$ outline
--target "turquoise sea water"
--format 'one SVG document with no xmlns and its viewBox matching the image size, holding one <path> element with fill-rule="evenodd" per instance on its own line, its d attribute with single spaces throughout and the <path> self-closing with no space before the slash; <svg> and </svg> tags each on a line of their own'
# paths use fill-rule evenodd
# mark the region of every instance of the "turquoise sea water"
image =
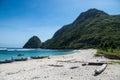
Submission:
<svg viewBox="0 0 120 80">
<path fill-rule="evenodd" d="M 22 57 L 27 58 L 31 56 L 45 56 L 58 55 L 68 54 L 72 53 L 73 50 L 57 50 L 43 49 L 28 49 L 14 48 L 0 48 L 0 60 L 4 60 L 14 58 L 21 58 Z M 24 56 L 18 56 L 18 54 L 24 54 Z"/>
</svg>

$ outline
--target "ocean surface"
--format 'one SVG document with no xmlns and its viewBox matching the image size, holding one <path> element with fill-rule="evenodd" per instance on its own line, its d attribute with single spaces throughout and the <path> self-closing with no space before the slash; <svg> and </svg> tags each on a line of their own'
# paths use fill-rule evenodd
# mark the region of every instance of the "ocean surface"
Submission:
<svg viewBox="0 0 120 80">
<path fill-rule="evenodd" d="M 57 50 L 43 49 L 29 49 L 15 48 L 0 48 L 0 61 L 3 60 L 7 60 L 5 59 L 9 60 L 13 58 L 13 59 L 18 58 L 28 58 L 32 56 L 50 56 L 53 55 L 51 56 L 56 55 L 61 55 L 68 54 L 72 53 L 73 50 Z M 19 55 L 21 55 L 19 54 L 25 54 L 21 56 L 17 56 Z"/>
</svg>

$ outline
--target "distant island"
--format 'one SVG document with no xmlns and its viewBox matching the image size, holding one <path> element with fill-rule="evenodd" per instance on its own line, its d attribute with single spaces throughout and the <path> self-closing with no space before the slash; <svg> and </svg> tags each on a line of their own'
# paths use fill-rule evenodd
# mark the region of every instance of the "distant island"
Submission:
<svg viewBox="0 0 120 80">
<path fill-rule="evenodd" d="M 31 39 L 25 44 L 23 48 L 36 48 L 53 49 L 81 49 L 95 48 L 100 49 L 99 53 L 104 53 L 108 54 L 105 52 L 112 53 L 116 53 L 118 54 L 114 54 L 116 57 L 116 55 L 120 57 L 120 52 L 118 52 L 118 51 L 120 47 L 120 15 L 110 15 L 106 13 L 103 11 L 93 8 L 94 9 L 90 9 L 85 12 L 83 12 L 79 15 L 75 21 L 70 24 L 64 26 L 56 32 L 52 38 L 42 43 L 41 42 L 38 38 L 38 40 Z M 113 54 L 111 55 L 113 56 Z"/>
</svg>

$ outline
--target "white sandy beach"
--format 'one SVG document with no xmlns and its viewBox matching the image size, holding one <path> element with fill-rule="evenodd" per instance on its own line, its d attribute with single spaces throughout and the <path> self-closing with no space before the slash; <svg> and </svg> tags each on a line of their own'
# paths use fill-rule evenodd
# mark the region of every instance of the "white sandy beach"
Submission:
<svg viewBox="0 0 120 80">
<path fill-rule="evenodd" d="M 120 80 L 120 65 L 118 64 L 108 64 L 108 65 L 104 72 L 103 72 L 97 76 L 94 76 L 94 70 L 100 67 L 101 66 L 82 66 L 82 62 L 92 62 L 105 61 L 110 61 L 110 60 L 103 57 L 94 57 L 94 55 L 96 52 L 96 50 L 94 49 L 90 49 L 86 50 L 78 50 L 74 51 L 74 54 L 61 55 L 57 56 L 50 56 L 50 59 L 41 59 L 33 60 L 33 59 L 25 61 L 9 63 L 7 64 L 0 64 L 0 80 Z M 61 65 L 59 66 L 52 66 L 54 65 Z M 72 69 L 70 69 L 74 67 L 76 68 Z"/>
</svg>

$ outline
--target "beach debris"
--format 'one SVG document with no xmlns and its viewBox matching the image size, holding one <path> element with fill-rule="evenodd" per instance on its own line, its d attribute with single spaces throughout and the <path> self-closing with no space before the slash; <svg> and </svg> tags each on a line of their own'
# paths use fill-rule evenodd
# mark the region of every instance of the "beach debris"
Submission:
<svg viewBox="0 0 120 80">
<path fill-rule="evenodd" d="M 82 66 L 86 66 L 87 64 L 88 63 L 83 63 Z"/>
<path fill-rule="evenodd" d="M 7 75 L 11 75 L 19 73 L 21 71 L 15 71 L 17 72 L 11 72 L 5 74 Z"/>
<path fill-rule="evenodd" d="M 63 65 L 58 65 L 50 64 L 52 65 L 47 65 L 50 66 L 59 67 L 63 67 Z"/>
<path fill-rule="evenodd" d="M 95 68 L 94 75 L 95 76 L 96 76 L 100 74 L 106 69 L 107 65 L 108 64 L 102 64 L 102 66 L 100 68 L 96 69 Z"/>
<path fill-rule="evenodd" d="M 77 66 L 72 66 L 74 67 L 70 67 L 70 69 L 74 69 L 79 67 Z"/>
</svg>

